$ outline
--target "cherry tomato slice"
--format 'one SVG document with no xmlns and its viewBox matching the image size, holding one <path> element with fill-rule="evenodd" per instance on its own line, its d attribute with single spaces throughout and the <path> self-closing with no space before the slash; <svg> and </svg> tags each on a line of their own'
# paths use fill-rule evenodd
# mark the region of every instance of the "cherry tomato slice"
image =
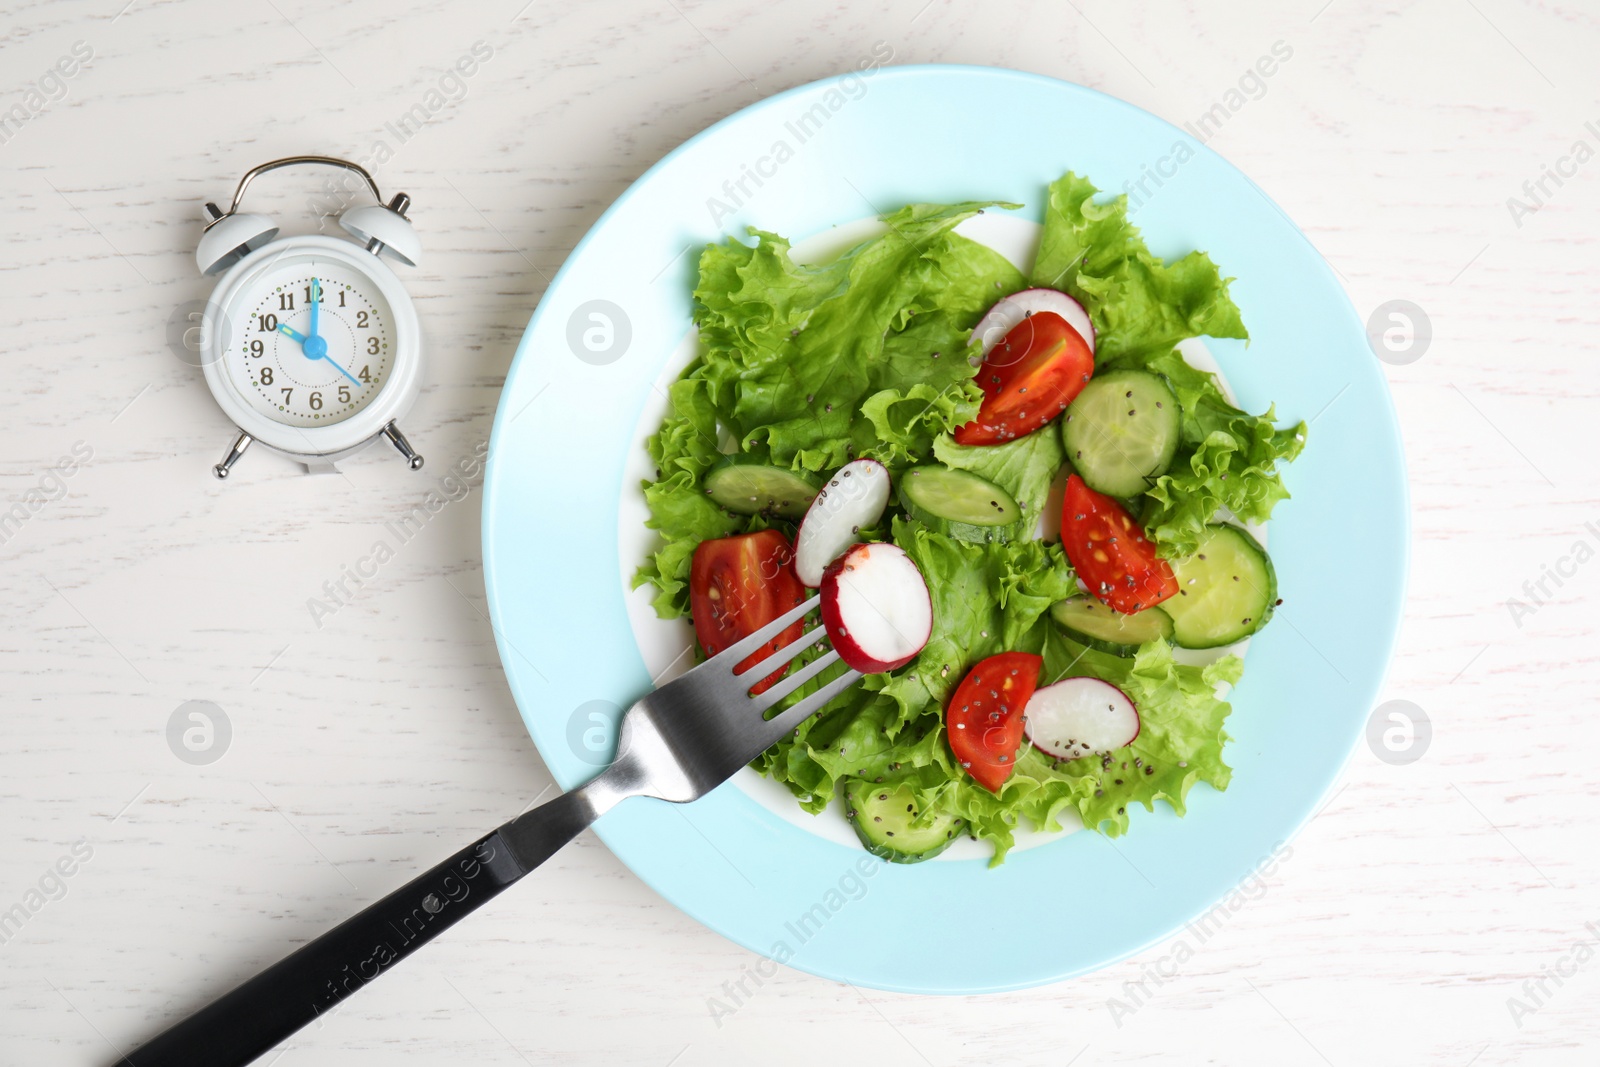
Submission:
<svg viewBox="0 0 1600 1067">
<path fill-rule="evenodd" d="M 1043 661 L 1040 656 L 1018 652 L 1006 652 L 981 660 L 968 673 L 951 697 L 946 713 L 946 726 L 951 750 L 965 771 L 980 785 L 997 794 L 1014 769 L 1014 762 L 1024 736 L 1023 712 L 1036 687 Z"/>
<path fill-rule="evenodd" d="M 1070 475 L 1063 497 L 1062 545 L 1071 564 L 1090 593 L 1115 610 L 1129 615 L 1175 596 L 1179 588 L 1169 563 L 1160 557 L 1140 526 L 1117 500 L 1089 488 L 1077 474 Z"/>
<path fill-rule="evenodd" d="M 1002 443 L 1034 432 L 1062 413 L 1089 380 L 1094 370 L 1094 355 L 1080 334 L 1062 317 L 1051 312 L 1037 312 L 1020 321 L 986 356 L 975 378 L 985 395 L 975 420 L 957 428 L 952 435 L 958 444 L 983 445 Z"/>
<path fill-rule="evenodd" d="M 689 585 L 691 611 L 696 637 L 709 658 L 766 625 L 806 599 L 806 590 L 793 571 L 793 548 L 781 532 L 770 530 L 703 541 L 698 545 L 692 559 Z M 739 670 L 749 669 L 771 653 L 804 635 L 804 620 L 800 620 L 739 664 Z M 771 688 L 787 671 L 788 665 L 750 688 L 754 695 Z"/>
</svg>

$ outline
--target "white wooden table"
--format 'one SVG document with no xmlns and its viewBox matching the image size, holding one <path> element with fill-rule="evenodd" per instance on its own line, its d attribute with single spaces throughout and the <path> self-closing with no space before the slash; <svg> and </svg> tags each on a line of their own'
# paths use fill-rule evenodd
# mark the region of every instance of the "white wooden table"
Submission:
<svg viewBox="0 0 1600 1067">
<path fill-rule="evenodd" d="M 1596 474 L 1600 341 L 1600 105 L 1592 72 L 1600 21 L 1592 4 L 1469 0 L 1302 0 L 1225 5 L 887 0 L 855 4 L 692 2 L 322 4 L 78 1 L 7 5 L 0 23 L 0 347 L 0 496 L 24 509 L 0 542 L 0 913 L 0 1062 L 101 1064 L 513 812 L 550 782 L 509 697 L 484 611 L 477 490 L 441 480 L 484 439 L 515 343 L 551 274 L 604 207 L 660 155 L 708 124 L 770 93 L 846 69 L 884 42 L 895 61 L 1012 65 L 1102 88 L 1180 124 L 1236 102 L 1210 143 L 1251 175 L 1301 224 L 1340 273 L 1363 316 L 1393 298 L 1415 301 L 1432 321 L 1432 343 L 1414 363 L 1386 367 L 1407 438 L 1416 530 L 1409 610 L 1386 695 L 1424 707 L 1435 731 L 1424 757 L 1400 767 L 1358 750 L 1341 791 L 1214 937 L 1184 936 L 1090 977 L 1025 993 L 947 1000 L 864 992 L 789 970 L 751 981 L 758 960 L 660 901 L 588 834 L 525 884 L 286 1046 L 282 1064 L 585 1063 L 929 1063 L 1593 1064 L 1600 1056 L 1600 853 L 1592 808 L 1600 783 L 1595 627 L 1585 599 L 1600 589 L 1600 481 Z M 164 332 L 206 289 L 191 259 L 203 199 L 223 199 L 246 166 L 303 151 L 382 158 L 380 182 L 410 192 L 428 255 L 409 277 L 434 355 L 430 381 L 406 427 L 430 463 L 419 475 L 378 447 L 320 479 L 256 451 L 224 486 L 210 477 L 231 429 Z M 455 499 L 319 627 L 306 604 L 368 551 L 378 531 L 436 488 Z M 232 724 L 225 759 L 191 766 L 168 748 L 168 717 L 186 700 L 214 701 Z M 261 206 L 305 230 L 313 175 L 263 184 Z M 1293 53 L 1258 90 L 1240 77 L 1280 41 Z M 458 85 L 440 78 L 479 41 L 491 56 Z M 416 104 L 428 118 L 409 137 L 396 125 Z"/>
</svg>

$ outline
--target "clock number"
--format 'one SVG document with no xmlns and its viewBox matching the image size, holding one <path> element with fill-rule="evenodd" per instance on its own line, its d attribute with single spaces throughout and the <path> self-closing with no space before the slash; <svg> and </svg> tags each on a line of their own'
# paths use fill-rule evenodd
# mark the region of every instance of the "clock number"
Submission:
<svg viewBox="0 0 1600 1067">
<path fill-rule="evenodd" d="M 372 355 L 378 354 L 380 350 L 380 343 L 378 337 L 370 337 L 367 346 L 367 354 Z"/>
<path fill-rule="evenodd" d="M 264 353 L 264 344 L 260 339 L 250 342 L 249 347 L 249 354 L 253 357 L 261 357 Z"/>
<path fill-rule="evenodd" d="M 339 300 L 339 307 L 346 307 L 345 293 L 342 289 L 338 294 Z"/>
<path fill-rule="evenodd" d="M 270 385 L 273 381 L 273 372 L 271 367 L 263 365 L 260 369 L 260 383 L 264 385 Z"/>
<path fill-rule="evenodd" d="M 315 302 L 319 304 L 324 302 L 324 292 L 320 284 L 314 298 Z M 306 301 L 309 304 L 313 302 L 313 295 L 309 284 L 304 289 Z"/>
<path fill-rule="evenodd" d="M 312 410 L 316 411 L 321 410 L 323 403 L 321 393 L 314 390 L 309 397 L 309 405 Z"/>
<path fill-rule="evenodd" d="M 351 401 L 351 396 L 348 385 L 341 384 L 338 388 L 338 399 L 340 404 L 349 404 Z"/>
<path fill-rule="evenodd" d="M 286 406 L 290 403 L 292 396 L 292 388 L 288 387 L 284 387 L 279 390 L 284 396 Z"/>
<path fill-rule="evenodd" d="M 276 331 L 278 326 L 278 320 L 275 314 L 258 315 L 258 332 L 272 333 Z"/>
<path fill-rule="evenodd" d="M 295 301 L 294 294 L 290 293 L 279 293 L 279 310 L 293 311 L 295 307 Z"/>
<path fill-rule="evenodd" d="M 369 328 L 369 315 L 367 311 L 358 311 L 357 320 L 357 327 L 361 329 L 365 329 Z"/>
<path fill-rule="evenodd" d="M 369 373 L 369 368 L 367 365 L 363 365 L 358 375 L 362 382 L 370 383 L 372 379 Z"/>
</svg>

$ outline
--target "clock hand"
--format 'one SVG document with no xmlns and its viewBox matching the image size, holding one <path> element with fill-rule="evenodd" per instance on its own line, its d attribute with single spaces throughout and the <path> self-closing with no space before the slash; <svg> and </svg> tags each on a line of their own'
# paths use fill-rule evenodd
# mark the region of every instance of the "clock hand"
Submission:
<svg viewBox="0 0 1600 1067">
<path fill-rule="evenodd" d="M 327 356 L 327 342 L 313 332 L 309 337 L 298 332 L 285 324 L 278 324 L 278 332 L 301 344 L 304 355 L 313 360 L 324 359 L 337 369 L 347 378 L 359 388 L 364 384 L 339 364 Z M 314 318 L 316 314 L 314 302 L 311 309 Z"/>
<path fill-rule="evenodd" d="M 318 279 L 312 278 L 310 284 L 311 303 L 310 312 L 310 319 L 308 331 L 310 337 L 318 336 L 319 307 L 322 293 Z"/>
<path fill-rule="evenodd" d="M 339 364 L 326 355 L 319 357 L 324 359 L 337 369 L 347 378 L 359 388 L 363 386 L 363 383 L 352 375 Z"/>
</svg>

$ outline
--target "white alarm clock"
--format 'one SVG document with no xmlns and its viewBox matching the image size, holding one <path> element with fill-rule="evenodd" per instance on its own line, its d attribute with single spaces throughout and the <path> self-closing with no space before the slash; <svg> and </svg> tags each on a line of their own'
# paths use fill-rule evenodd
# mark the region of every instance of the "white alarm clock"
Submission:
<svg viewBox="0 0 1600 1067">
<path fill-rule="evenodd" d="M 247 448 L 256 441 L 305 465 L 309 472 L 333 471 L 333 463 L 384 436 L 416 470 L 424 464 L 395 423 L 408 411 L 420 388 L 422 356 L 420 331 L 413 301 L 383 257 L 415 266 L 421 244 L 405 214 L 411 200 L 400 192 L 386 205 L 372 176 L 359 164 L 331 157 L 296 156 L 261 164 L 243 175 L 226 214 L 211 202 L 205 205 L 211 220 L 196 249 L 197 264 L 205 276 L 223 273 L 205 307 L 201 342 L 204 377 L 219 406 L 241 431 L 213 473 L 223 479 Z M 238 213 L 246 189 L 258 175 L 283 167 L 306 164 L 339 167 L 361 177 L 377 202 L 343 211 L 338 221 L 354 240 L 317 235 L 277 237 L 278 227 L 266 216 Z"/>
</svg>

